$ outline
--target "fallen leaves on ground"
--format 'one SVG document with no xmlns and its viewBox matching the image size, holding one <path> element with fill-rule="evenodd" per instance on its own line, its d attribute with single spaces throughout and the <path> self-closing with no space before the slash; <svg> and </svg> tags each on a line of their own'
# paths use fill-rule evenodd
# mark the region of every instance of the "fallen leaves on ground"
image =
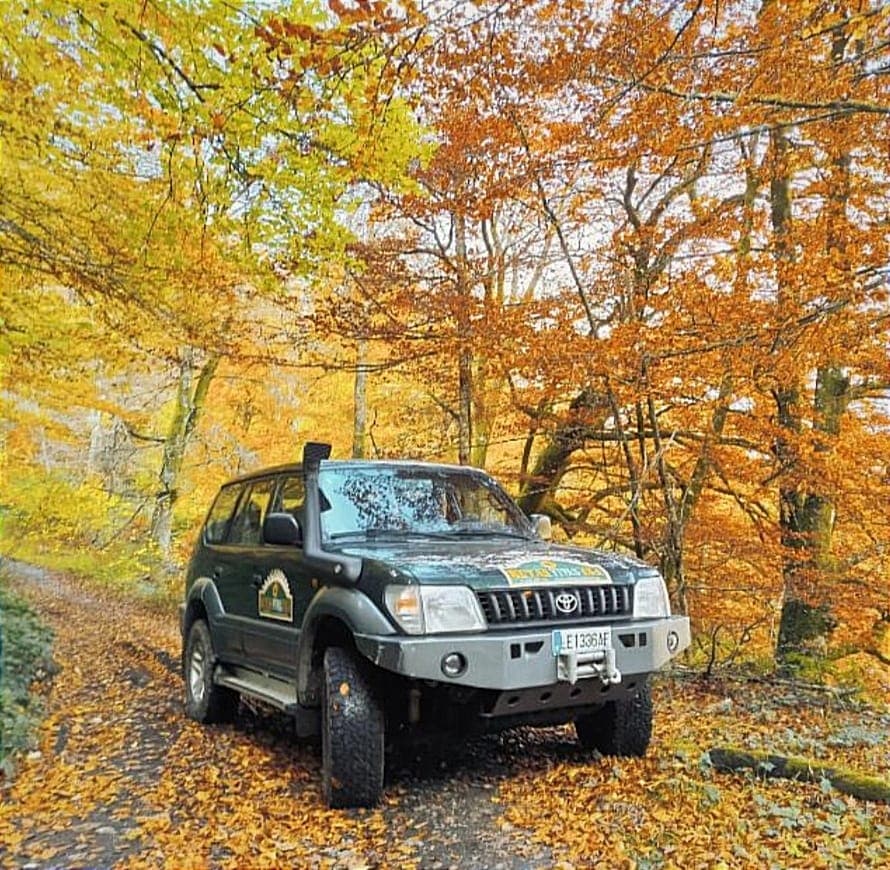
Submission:
<svg viewBox="0 0 890 870">
<path fill-rule="evenodd" d="M 761 780 L 750 774 L 720 775 L 708 765 L 707 747 L 728 743 L 785 754 L 810 756 L 890 779 L 887 710 L 857 705 L 836 695 L 767 684 L 661 679 L 655 687 L 656 715 L 653 747 L 645 759 L 609 760 L 579 749 L 569 728 L 521 729 L 474 741 L 443 741 L 416 754 L 395 757 L 381 808 L 372 812 L 327 810 L 321 799 L 318 748 L 295 741 L 285 717 L 244 709 L 234 726 L 202 727 L 184 717 L 176 617 L 73 581 L 47 576 L 19 586 L 56 630 L 55 660 L 61 669 L 52 683 L 38 751 L 24 757 L 0 807 L 0 862 L 6 866 L 191 867 L 429 868 L 666 867 L 728 866 L 882 867 L 890 856 L 890 808 L 841 796 L 825 784 Z"/>
<path fill-rule="evenodd" d="M 788 688 L 746 683 L 707 684 L 684 680 L 663 684 L 658 692 L 653 747 L 644 759 L 603 760 L 584 766 L 573 761 L 507 779 L 499 791 L 506 821 L 529 829 L 536 840 L 548 843 L 559 858 L 578 867 L 739 867 L 885 867 L 890 859 L 890 808 L 842 796 L 827 783 L 767 781 L 750 774 L 728 775 L 714 773 L 707 755 L 708 746 L 730 743 L 788 753 L 801 753 L 884 777 L 890 776 L 890 757 L 886 744 L 890 715 L 840 702 L 832 695 L 802 695 Z"/>
<path fill-rule="evenodd" d="M 391 861 L 409 866 L 412 850 L 399 844 L 380 812 L 337 812 L 322 806 L 317 754 L 314 748 L 295 743 L 284 724 L 251 734 L 249 716 L 236 727 L 204 728 L 186 719 L 182 709 L 182 682 L 178 669 L 179 639 L 173 614 L 158 612 L 57 577 L 24 590 L 57 631 L 55 657 L 60 669 L 48 698 L 49 715 L 41 727 L 39 751 L 26 755 L 0 809 L 0 857 L 5 864 L 110 866 L 117 860 L 129 867 L 294 866 L 361 868 Z"/>
</svg>

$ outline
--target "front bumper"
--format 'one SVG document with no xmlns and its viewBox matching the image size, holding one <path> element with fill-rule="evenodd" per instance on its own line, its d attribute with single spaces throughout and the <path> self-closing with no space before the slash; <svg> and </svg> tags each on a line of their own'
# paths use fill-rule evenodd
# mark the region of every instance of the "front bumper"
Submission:
<svg viewBox="0 0 890 870">
<path fill-rule="evenodd" d="M 552 628 L 421 637 L 405 636 L 355 635 L 358 650 L 377 666 L 410 678 L 484 689 L 509 690 L 573 682 L 578 679 L 598 678 L 603 682 L 614 682 L 616 670 L 620 680 L 655 672 L 690 645 L 691 640 L 689 620 L 685 617 L 673 617 L 612 624 L 614 658 L 612 671 L 608 673 L 595 662 L 574 670 L 552 652 Z M 467 669 L 457 677 L 447 677 L 442 669 L 442 658 L 453 653 L 460 653 L 467 662 Z"/>
</svg>

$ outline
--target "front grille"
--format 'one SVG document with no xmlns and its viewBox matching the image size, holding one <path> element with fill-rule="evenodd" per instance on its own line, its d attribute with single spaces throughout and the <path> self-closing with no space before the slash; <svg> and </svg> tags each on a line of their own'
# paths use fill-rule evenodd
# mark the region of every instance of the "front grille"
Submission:
<svg viewBox="0 0 890 870">
<path fill-rule="evenodd" d="M 603 618 L 626 617 L 632 615 L 632 600 L 631 587 L 626 585 L 595 585 L 591 586 L 564 586 L 477 590 L 476 595 L 489 626 L 510 626 L 563 621 L 574 621 Z M 569 610 L 565 605 L 571 598 L 575 598 L 575 606 Z M 558 607 L 560 600 L 564 604 L 563 608 Z"/>
</svg>

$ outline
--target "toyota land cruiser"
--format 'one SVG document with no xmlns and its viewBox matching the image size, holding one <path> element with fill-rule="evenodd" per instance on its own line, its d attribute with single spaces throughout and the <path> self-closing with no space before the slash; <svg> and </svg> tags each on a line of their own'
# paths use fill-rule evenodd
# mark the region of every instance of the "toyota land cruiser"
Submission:
<svg viewBox="0 0 890 870">
<path fill-rule="evenodd" d="M 180 608 L 187 714 L 203 723 L 231 717 L 241 695 L 274 705 L 294 716 L 298 735 L 321 735 L 324 797 L 332 807 L 369 806 L 378 802 L 383 785 L 386 730 L 427 725 L 488 728 L 573 722 L 581 746 L 607 754 L 638 757 L 648 749 L 653 718 L 648 677 L 689 645 L 689 619 L 672 615 L 664 582 L 656 569 L 624 555 L 551 543 L 547 517 L 526 517 L 493 478 L 475 468 L 404 461 L 329 461 L 330 445 L 309 443 L 301 463 L 262 470 L 224 484 L 211 507 L 187 573 L 185 600 Z"/>
</svg>

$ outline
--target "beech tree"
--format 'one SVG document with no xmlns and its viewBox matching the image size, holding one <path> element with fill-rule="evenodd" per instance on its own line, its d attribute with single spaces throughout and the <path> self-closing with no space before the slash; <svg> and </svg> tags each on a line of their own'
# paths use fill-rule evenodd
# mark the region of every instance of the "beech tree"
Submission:
<svg viewBox="0 0 890 870">
<path fill-rule="evenodd" d="M 90 6 L 61 0 L 9 4 L 0 12 L 0 36 L 6 48 L 2 70 L 3 195 L 0 207 L 0 263 L 18 291 L 2 312 L 11 330 L 27 337 L 15 345 L 10 368 L 28 378 L 36 339 L 24 317 L 33 300 L 53 299 L 60 319 L 83 303 L 97 313 L 89 327 L 110 337 L 102 355 L 121 369 L 138 359 L 163 379 L 167 369 L 172 409 L 160 431 L 131 421 L 126 427 L 143 443 L 160 444 L 158 487 L 153 500 L 151 530 L 165 554 L 170 555 L 172 515 L 182 464 L 221 358 L 279 357 L 284 330 L 273 341 L 257 332 L 258 299 L 281 299 L 281 274 L 310 275 L 345 245 L 342 215 L 351 208 L 349 188 L 359 179 L 396 178 L 413 151 L 409 117 L 394 100 L 377 112 L 361 81 L 371 78 L 372 60 L 341 73 L 331 59 L 350 48 L 324 34 L 338 32 L 322 7 L 294 4 L 288 24 L 293 41 L 285 51 L 275 40 L 285 27 L 272 12 L 215 4 L 197 7 L 172 1 L 137 7 L 121 2 Z M 372 119 L 378 139 L 355 134 Z M 87 388 L 77 399 L 90 408 L 98 401 Z M 123 405 L 106 402 L 105 409 L 126 417 Z M 379 147 L 399 134 L 400 148 Z M 61 391 L 55 401 L 69 403 L 71 391 Z M 293 362 L 300 348 L 286 349 Z"/>
<path fill-rule="evenodd" d="M 875 569 L 885 557 L 887 526 L 875 515 L 864 526 L 858 503 L 863 490 L 887 504 L 886 465 L 876 454 L 885 438 L 883 397 L 887 395 L 886 240 L 879 189 L 886 174 L 886 8 L 870 3 L 749 4 L 616 4 L 606 12 L 583 3 L 485 4 L 427 23 L 425 33 L 436 47 L 413 67 L 410 84 L 440 107 L 427 115 L 439 138 L 429 199 L 398 203 L 402 217 L 437 216 L 399 244 L 388 238 L 376 248 L 389 265 L 363 287 L 385 313 L 379 337 L 401 342 L 398 360 L 421 355 L 455 373 L 449 404 L 458 420 L 457 458 L 469 458 L 471 355 L 493 358 L 513 405 L 512 431 L 524 416 L 529 433 L 521 458 L 521 499 L 527 510 L 548 510 L 572 534 L 590 535 L 659 561 L 679 605 L 700 616 L 712 640 L 731 621 L 736 640 L 760 624 L 791 648 L 791 614 L 837 610 L 847 631 L 867 634 L 886 608 L 886 589 Z M 477 296 L 467 292 L 467 220 L 519 208 L 538 235 L 516 267 L 531 277 L 534 258 L 556 255 L 517 319 L 483 317 Z M 423 237 L 454 253 L 431 270 Z M 388 228 L 395 214 L 388 202 L 377 214 Z M 373 290 L 383 285 L 397 290 L 387 303 Z M 492 272 L 480 257 L 474 276 Z M 829 553 L 851 550 L 858 555 L 838 560 Z"/>
<path fill-rule="evenodd" d="M 549 512 L 566 536 L 634 553 L 662 567 L 677 607 L 694 615 L 700 647 L 711 663 L 740 655 L 755 634 L 786 656 L 826 641 L 869 648 L 888 624 L 887 344 L 888 9 L 868 0 L 649 3 L 536 0 L 439 5 L 359 3 L 263 8 L 157 2 L 145 8 L 44 1 L 3 7 L 3 143 L 0 266 L 14 294 L 1 300 L 18 419 L 30 394 L 47 407 L 62 400 L 60 368 L 75 370 L 79 402 L 125 418 L 118 392 L 104 400 L 87 373 L 95 354 L 119 374 L 146 367 L 160 398 L 149 411 L 130 412 L 129 429 L 155 446 L 155 535 L 165 541 L 185 459 L 205 418 L 220 427 L 201 448 L 213 462 L 242 462 L 238 439 L 276 430 L 265 386 L 239 392 L 226 380 L 290 370 L 286 401 L 298 401 L 296 366 L 331 375 L 338 402 L 354 402 L 354 424 L 345 428 L 355 454 L 405 452 L 489 465 L 507 476 L 526 510 Z M 78 313 L 56 340 L 40 313 Z"/>
</svg>

